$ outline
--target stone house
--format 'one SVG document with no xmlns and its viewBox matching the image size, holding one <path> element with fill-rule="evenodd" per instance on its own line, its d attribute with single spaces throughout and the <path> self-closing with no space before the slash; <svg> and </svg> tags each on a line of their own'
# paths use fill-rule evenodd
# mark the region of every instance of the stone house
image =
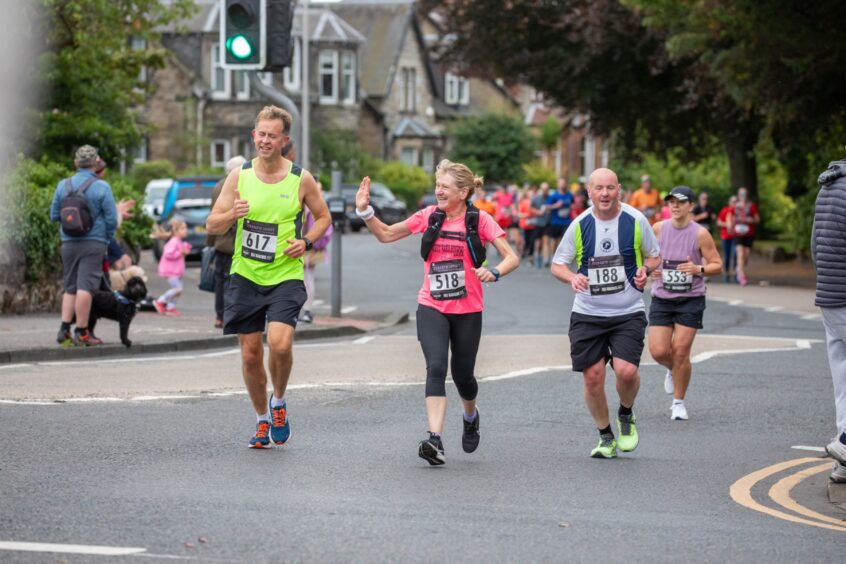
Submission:
<svg viewBox="0 0 846 564">
<path fill-rule="evenodd" d="M 457 69 L 442 64 L 431 55 L 442 34 L 413 1 L 345 0 L 337 4 L 312 4 L 309 9 L 310 131 L 353 131 L 360 147 L 375 157 L 418 165 L 430 172 L 448 148 L 444 125 L 457 118 L 489 111 L 520 114 L 519 102 L 497 82 L 463 77 Z M 137 159 L 169 159 L 179 166 L 196 164 L 220 167 L 234 154 L 252 155 L 250 132 L 255 114 L 268 102 L 252 90 L 244 72 L 229 71 L 219 66 L 218 41 L 219 1 L 197 0 L 198 10 L 191 19 L 162 30 L 162 45 L 173 53 L 166 67 L 149 74 L 156 87 L 144 111 L 144 118 L 155 127 Z M 300 108 L 302 103 L 302 6 L 297 7 L 292 31 L 295 48 L 291 66 L 280 73 L 262 73 L 261 80 L 289 97 Z"/>
</svg>

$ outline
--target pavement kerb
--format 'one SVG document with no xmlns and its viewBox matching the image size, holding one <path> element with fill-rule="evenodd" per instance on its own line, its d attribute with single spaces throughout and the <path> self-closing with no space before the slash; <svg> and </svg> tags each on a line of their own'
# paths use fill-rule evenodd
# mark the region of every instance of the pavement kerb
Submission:
<svg viewBox="0 0 846 564">
<path fill-rule="evenodd" d="M 0 352 L 0 364 L 10 364 L 67 360 L 89 360 L 99 358 L 126 357 L 174 352 L 182 352 L 234 347 L 238 344 L 237 335 L 222 335 L 214 337 L 175 339 L 168 342 L 135 344 L 128 348 L 120 344 L 106 345 L 95 347 L 42 347 L 12 350 Z M 368 330 L 351 325 L 341 325 L 311 328 L 295 333 L 295 342 L 319 339 L 344 337 L 358 335 L 391 327 L 407 322 L 409 318 L 408 313 L 395 312 L 388 315 L 373 328 Z"/>
</svg>

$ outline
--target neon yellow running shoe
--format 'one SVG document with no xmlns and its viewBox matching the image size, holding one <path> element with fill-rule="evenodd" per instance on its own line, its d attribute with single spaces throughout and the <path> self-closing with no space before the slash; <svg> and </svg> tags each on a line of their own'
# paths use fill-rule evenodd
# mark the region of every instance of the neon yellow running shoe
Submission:
<svg viewBox="0 0 846 564">
<path fill-rule="evenodd" d="M 617 425 L 619 433 L 619 438 L 618 442 L 620 450 L 624 452 L 629 452 L 633 451 L 637 448 L 639 440 L 637 430 L 635 423 L 635 417 L 633 413 L 630 415 L 618 415 L 617 421 Z"/>
<path fill-rule="evenodd" d="M 602 435 L 597 446 L 591 451 L 591 457 L 596 458 L 613 458 L 617 457 L 617 442 L 613 435 Z"/>
</svg>

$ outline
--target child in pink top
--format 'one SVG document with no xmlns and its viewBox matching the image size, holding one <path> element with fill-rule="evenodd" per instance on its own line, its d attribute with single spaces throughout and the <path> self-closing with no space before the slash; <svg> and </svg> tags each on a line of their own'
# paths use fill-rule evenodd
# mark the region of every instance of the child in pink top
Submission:
<svg viewBox="0 0 846 564">
<path fill-rule="evenodd" d="M 169 290 L 155 300 L 154 305 L 159 313 L 173 316 L 177 316 L 181 313 L 176 309 L 176 301 L 183 291 L 182 277 L 185 271 L 185 257 L 193 246 L 183 240 L 187 235 L 187 225 L 182 219 L 174 219 L 170 221 L 171 231 L 171 236 L 164 247 L 158 268 L 159 275 L 166 278 L 170 286 Z"/>
</svg>

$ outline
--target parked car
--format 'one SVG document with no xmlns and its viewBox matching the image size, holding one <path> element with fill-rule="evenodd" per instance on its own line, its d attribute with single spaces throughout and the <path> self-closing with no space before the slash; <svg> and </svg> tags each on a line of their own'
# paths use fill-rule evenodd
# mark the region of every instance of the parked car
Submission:
<svg viewBox="0 0 846 564">
<path fill-rule="evenodd" d="M 406 204 L 395 196 L 386 185 L 376 182 L 371 182 L 370 189 L 371 203 L 377 217 L 386 224 L 392 224 L 406 219 L 408 215 Z M 357 232 L 366 224 L 357 215 L 355 211 L 355 195 L 358 190 L 358 184 L 343 184 L 341 189 L 345 204 L 347 223 L 352 231 Z"/>
<path fill-rule="evenodd" d="M 172 179 L 153 179 L 148 182 L 145 188 L 145 192 L 144 201 L 142 205 L 142 211 L 156 222 L 160 220 L 166 195 L 168 191 L 175 181 Z"/>
<path fill-rule="evenodd" d="M 188 228 L 188 234 L 185 240 L 193 246 L 186 259 L 200 259 L 206 236 L 205 222 L 211 210 L 212 190 L 220 178 L 214 177 L 192 177 L 176 179 L 168 192 L 164 202 L 160 224 L 163 229 L 168 230 L 170 220 L 177 217 L 185 221 Z M 156 260 L 160 259 L 166 239 L 155 239 L 153 249 Z"/>
<path fill-rule="evenodd" d="M 418 210 L 426 208 L 433 205 L 437 205 L 437 199 L 434 193 L 435 192 L 431 192 L 423 195 L 418 201 Z"/>
</svg>

